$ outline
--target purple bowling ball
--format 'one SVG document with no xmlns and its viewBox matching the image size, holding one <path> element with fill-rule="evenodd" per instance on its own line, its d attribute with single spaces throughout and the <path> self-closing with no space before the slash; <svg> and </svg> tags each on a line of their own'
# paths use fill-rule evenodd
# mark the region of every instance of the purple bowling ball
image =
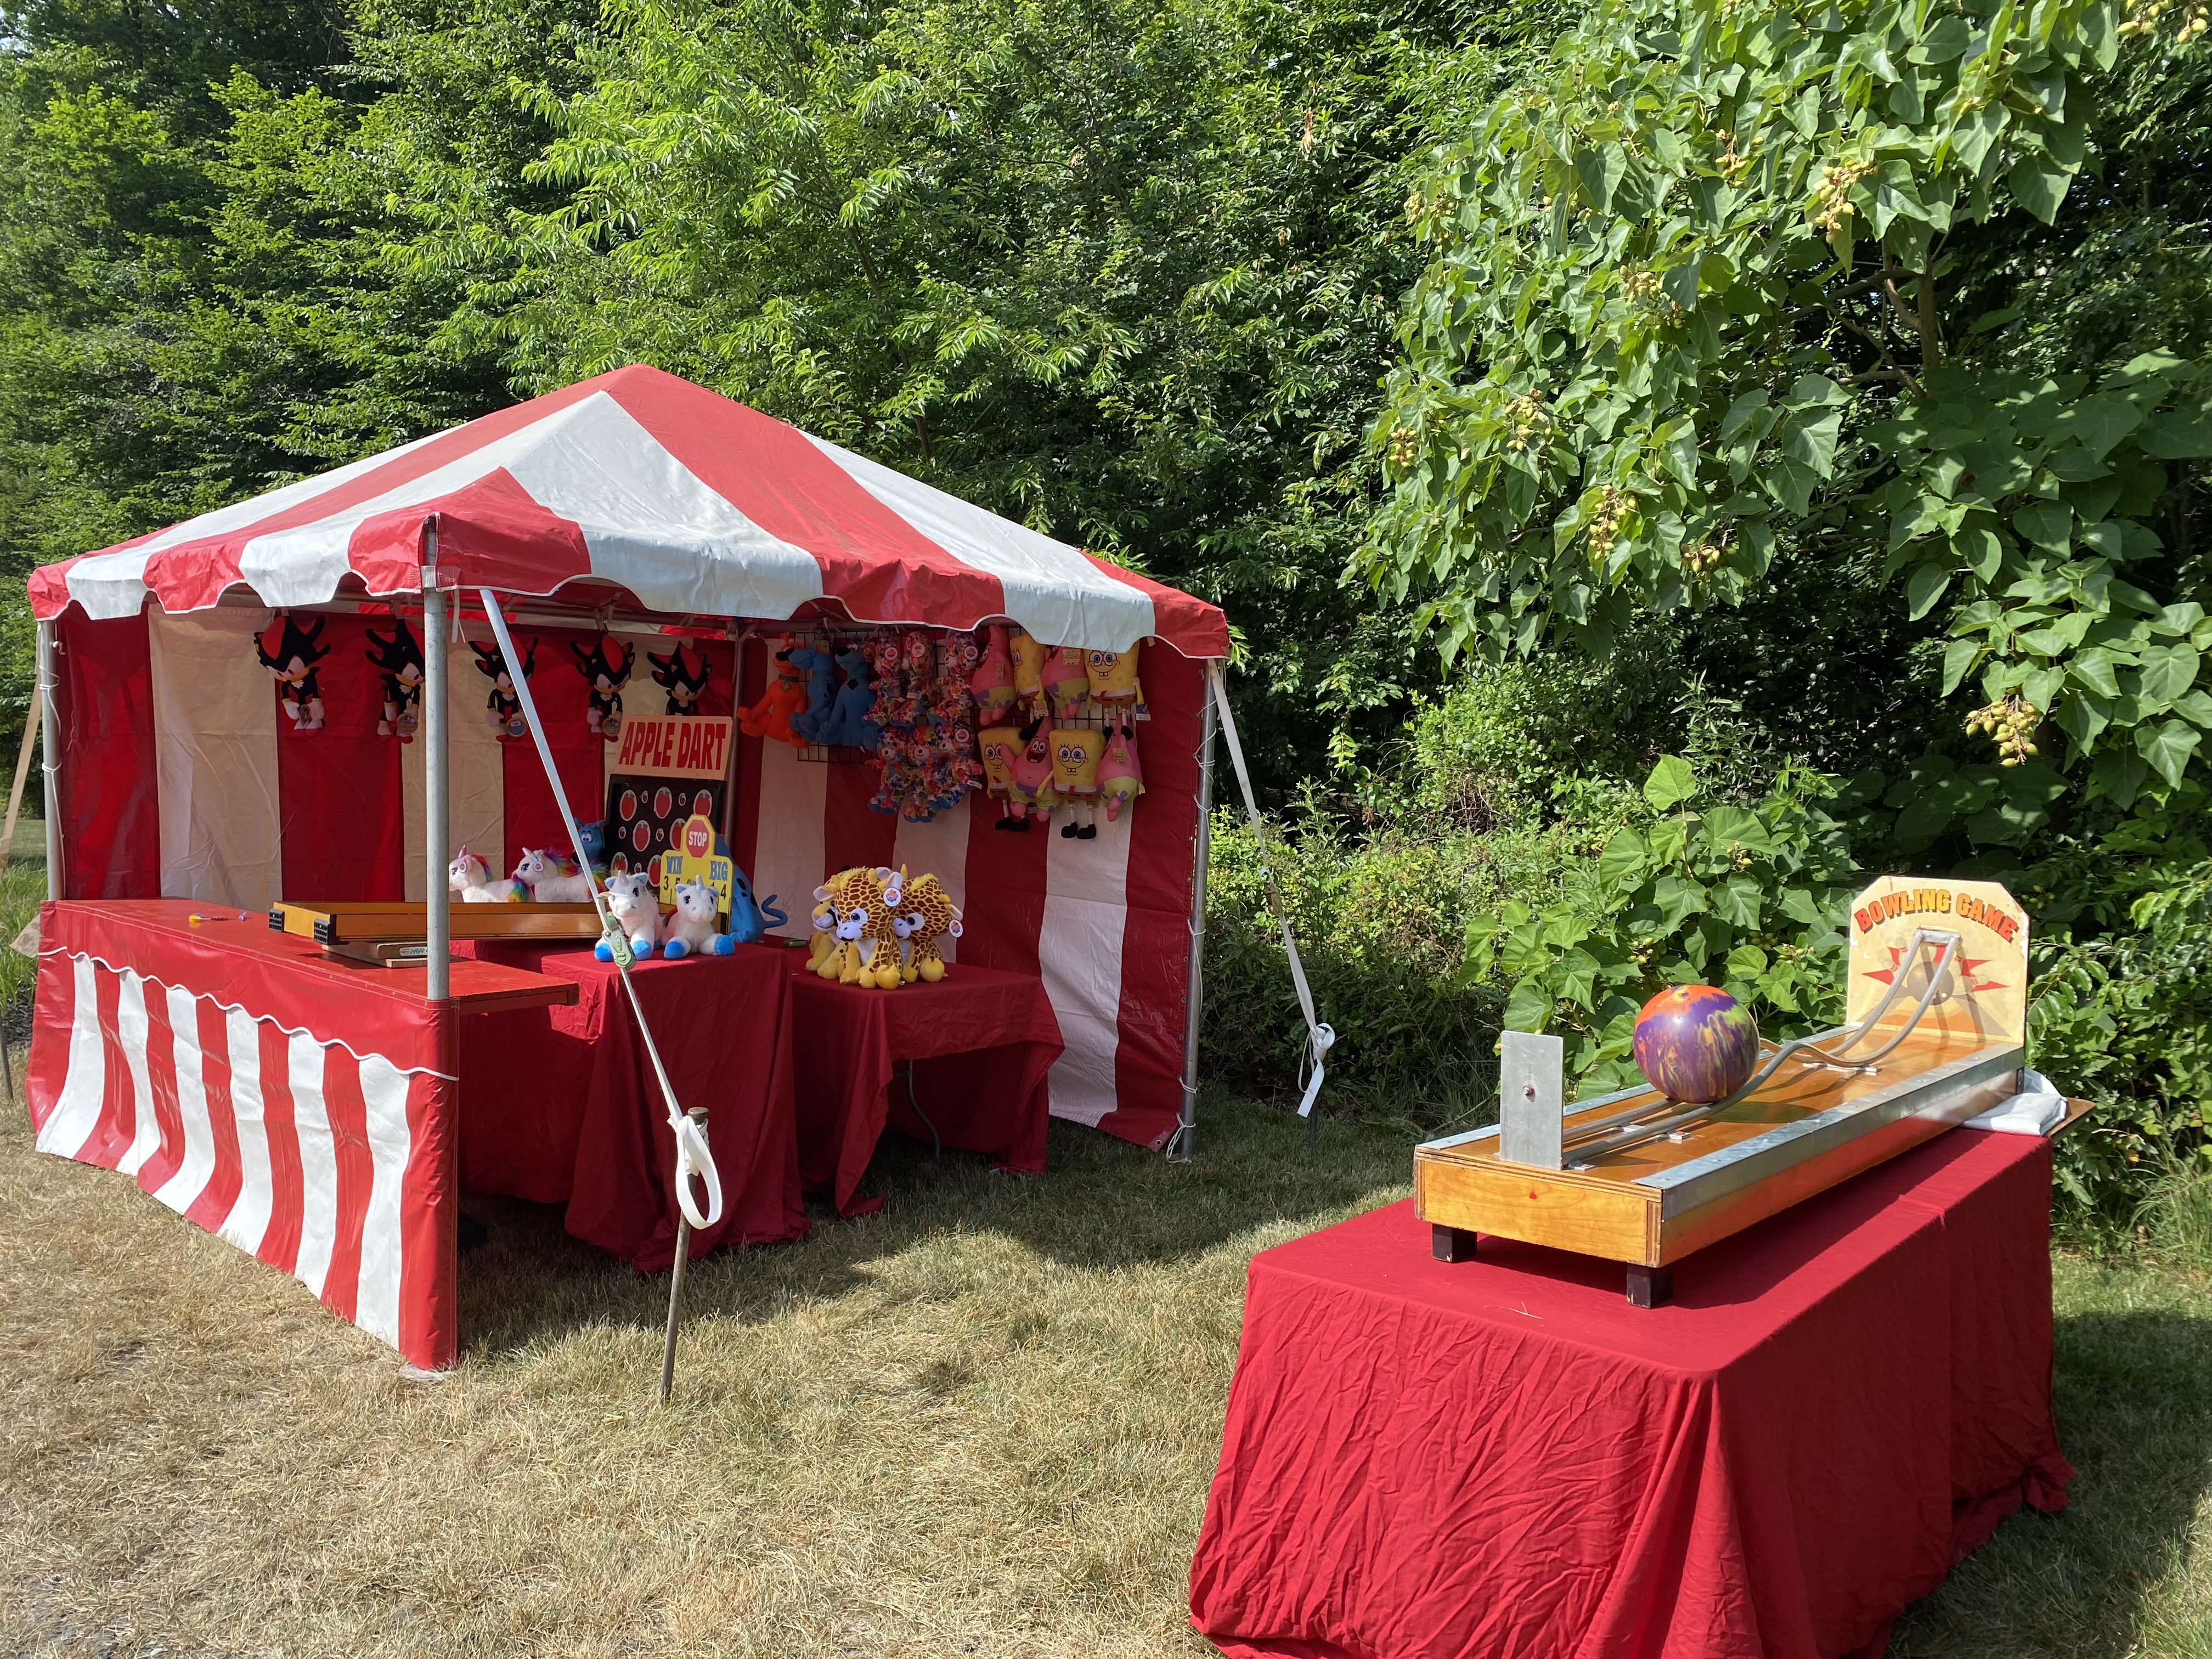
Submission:
<svg viewBox="0 0 2212 1659">
<path fill-rule="evenodd" d="M 1730 994 L 1710 985 L 1691 984 L 1670 988 L 1649 1000 L 1640 1012 L 1633 1036 L 1633 1058 L 1647 1079 L 1670 1099 L 1696 1105 L 1717 1102 L 1740 1089 L 1756 1068 L 1759 1056 L 1759 1030 L 1752 1013 Z"/>
</svg>

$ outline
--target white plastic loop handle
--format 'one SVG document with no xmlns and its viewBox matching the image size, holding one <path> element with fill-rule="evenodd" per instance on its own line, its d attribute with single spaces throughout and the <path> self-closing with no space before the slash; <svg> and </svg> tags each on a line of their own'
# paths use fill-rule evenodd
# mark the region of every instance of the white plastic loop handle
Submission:
<svg viewBox="0 0 2212 1659">
<path fill-rule="evenodd" d="M 698 1124 L 687 1115 L 676 1119 L 678 1152 L 676 1169 L 677 1195 L 679 1206 L 694 1230 L 711 1228 L 720 1221 L 723 1209 L 723 1196 L 717 1168 Z M 705 1214 L 701 1212 L 692 1194 L 692 1178 L 695 1174 L 705 1182 L 707 1198 Z"/>
<path fill-rule="evenodd" d="M 1309 1054 L 1311 1069 L 1298 1109 L 1298 1115 L 1303 1118 L 1310 1115 L 1318 1095 L 1325 1073 L 1325 1058 L 1336 1039 L 1332 1026 L 1325 1023 L 1318 1023 L 1310 1035 Z"/>
</svg>

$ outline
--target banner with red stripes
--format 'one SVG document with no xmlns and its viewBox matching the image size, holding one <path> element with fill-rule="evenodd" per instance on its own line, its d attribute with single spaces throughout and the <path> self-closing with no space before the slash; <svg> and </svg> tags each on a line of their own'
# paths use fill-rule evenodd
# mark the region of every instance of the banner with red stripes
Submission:
<svg viewBox="0 0 2212 1659">
<path fill-rule="evenodd" d="M 330 1310 L 396 1347 L 410 1363 L 434 1370 L 453 1363 L 457 1339 L 450 1206 L 456 1195 L 447 1121 L 453 1081 L 404 1054 L 394 1056 L 191 989 L 189 964 L 125 963 L 118 951 L 87 950 L 47 938 L 40 952 L 27 1096 L 39 1150 L 125 1173 L 161 1203 L 303 1283 Z M 71 918 L 53 931 L 83 932 L 82 918 Z"/>
</svg>

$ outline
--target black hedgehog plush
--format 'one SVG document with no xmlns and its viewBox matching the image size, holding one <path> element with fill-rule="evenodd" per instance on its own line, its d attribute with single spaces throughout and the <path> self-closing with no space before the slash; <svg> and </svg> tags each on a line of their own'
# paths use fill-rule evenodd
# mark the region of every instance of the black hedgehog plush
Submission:
<svg viewBox="0 0 2212 1659">
<path fill-rule="evenodd" d="M 709 681 L 709 670 L 705 658 L 680 645 L 666 658 L 647 654 L 653 669 L 651 678 L 667 691 L 665 714 L 687 715 L 696 713 L 696 706 Z"/>
<path fill-rule="evenodd" d="M 318 644 L 327 619 L 316 616 L 311 626 L 303 629 L 289 612 L 280 613 L 281 635 L 277 650 L 273 657 L 258 635 L 255 641 L 256 654 L 262 665 L 274 675 L 282 691 L 282 706 L 299 732 L 322 728 L 325 713 L 316 665 L 331 647 Z"/>
<path fill-rule="evenodd" d="M 623 707 L 621 694 L 633 671 L 635 646 L 624 642 L 617 657 L 611 635 L 602 632 L 589 652 L 571 641 L 568 646 L 588 686 L 587 729 L 611 740 L 619 736 Z"/>
<path fill-rule="evenodd" d="M 387 639 L 368 629 L 364 632 L 369 648 L 362 654 L 379 672 L 382 692 L 382 713 L 376 729 L 379 736 L 398 736 L 404 744 L 410 741 L 417 728 L 417 712 L 423 681 L 424 662 L 420 646 L 404 619 L 394 617 L 392 635 Z"/>
<path fill-rule="evenodd" d="M 495 731 L 517 737 L 527 734 L 520 700 L 514 693 L 514 682 L 502 653 L 495 643 L 486 644 L 470 641 L 471 648 L 477 659 L 477 667 L 493 684 L 487 702 L 488 725 Z M 534 636 L 527 645 L 522 672 L 526 678 L 534 676 L 534 658 L 538 641 Z"/>
</svg>

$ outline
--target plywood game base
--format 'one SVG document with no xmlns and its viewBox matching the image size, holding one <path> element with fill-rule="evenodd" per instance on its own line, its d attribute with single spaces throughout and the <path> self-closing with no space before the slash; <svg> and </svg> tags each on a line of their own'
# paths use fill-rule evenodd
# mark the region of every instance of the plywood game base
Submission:
<svg viewBox="0 0 2212 1659">
<path fill-rule="evenodd" d="M 327 946 L 369 941 L 423 939 L 427 931 L 426 905 L 419 902 L 337 902 L 280 901 L 269 910 L 269 925 L 273 931 L 293 933 Z M 588 902 L 471 904 L 456 902 L 449 906 L 449 939 L 545 938 L 597 939 L 602 927 L 594 906 Z"/>
<path fill-rule="evenodd" d="M 1790 1062 L 1748 1098 L 1672 1136 L 1600 1155 L 1586 1168 L 1544 1169 L 1502 1159 L 1495 1127 L 1430 1143 L 1416 1149 L 1416 1212 L 1436 1228 L 1438 1256 L 1453 1261 L 1474 1249 L 1474 1234 L 1488 1234 L 1619 1261 L 1644 1272 L 1644 1296 L 1632 1272 L 1629 1294 L 1635 1300 L 1664 1299 L 1664 1284 L 1650 1276 L 1677 1260 L 1881 1163 L 1996 1105 L 2016 1092 L 2023 1055 L 2020 1042 L 1972 1030 L 1923 1029 L 1910 1035 L 1871 1073 Z M 1656 1089 L 1568 1109 L 1565 1133 L 1648 1100 L 1656 1113 L 1667 1103 Z"/>
</svg>

